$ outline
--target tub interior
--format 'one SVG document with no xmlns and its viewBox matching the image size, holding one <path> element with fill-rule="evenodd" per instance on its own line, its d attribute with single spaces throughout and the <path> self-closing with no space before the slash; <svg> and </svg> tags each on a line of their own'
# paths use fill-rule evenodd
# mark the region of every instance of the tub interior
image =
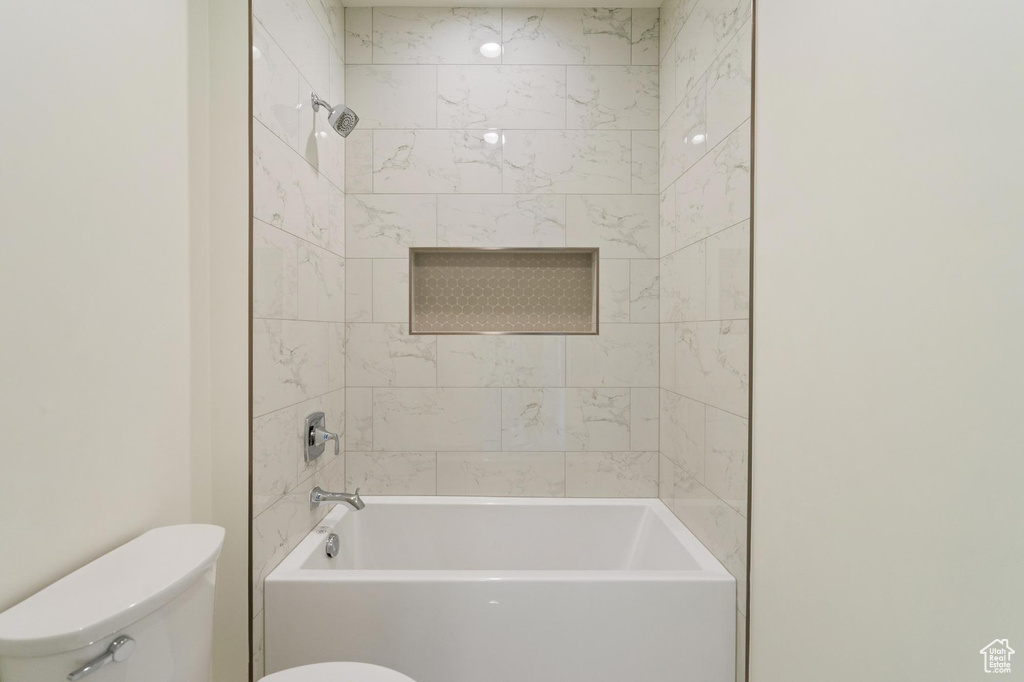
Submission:
<svg viewBox="0 0 1024 682">
<path fill-rule="evenodd" d="M 332 529 L 340 538 L 340 554 L 329 560 L 323 551 L 316 551 L 302 564 L 305 569 L 424 571 L 616 571 L 696 571 L 702 568 L 656 512 L 646 505 L 595 505 L 409 504 L 368 504 L 362 511 L 344 514 Z"/>
</svg>

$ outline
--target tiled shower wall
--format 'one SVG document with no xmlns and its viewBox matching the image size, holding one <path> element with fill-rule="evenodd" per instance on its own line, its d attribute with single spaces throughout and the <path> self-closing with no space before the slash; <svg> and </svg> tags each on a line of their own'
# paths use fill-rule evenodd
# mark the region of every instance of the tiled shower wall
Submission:
<svg viewBox="0 0 1024 682">
<path fill-rule="evenodd" d="M 343 344 L 345 311 L 344 210 L 344 140 L 328 129 L 324 110 L 314 117 L 310 104 L 310 92 L 314 90 L 327 101 L 341 101 L 344 90 L 344 13 L 339 0 L 254 0 L 253 5 L 253 440 L 253 594 L 254 680 L 263 675 L 263 579 L 326 512 L 326 507 L 310 512 L 307 493 L 315 485 L 338 489 L 344 487 L 345 457 L 334 457 L 332 447 L 313 465 L 304 464 L 301 447 L 303 419 L 311 412 L 325 411 L 328 430 L 344 430 L 344 357 Z"/>
<path fill-rule="evenodd" d="M 409 494 L 655 497 L 658 493 L 658 9 L 347 8 L 346 13 L 346 101 L 362 118 L 348 140 L 346 182 L 346 324 L 347 486 L 370 494 Z M 600 336 L 408 336 L 408 246 L 595 246 L 601 248 Z M 480 53 L 484 43 L 501 44 L 504 52 L 491 59 Z"/>
<path fill-rule="evenodd" d="M 662 5 L 660 149 L 661 230 L 660 497 L 737 579 L 737 678 L 743 680 L 746 595 L 750 273 L 749 269 L 751 62 L 752 43 L 751 0 L 668 0 Z"/>
</svg>

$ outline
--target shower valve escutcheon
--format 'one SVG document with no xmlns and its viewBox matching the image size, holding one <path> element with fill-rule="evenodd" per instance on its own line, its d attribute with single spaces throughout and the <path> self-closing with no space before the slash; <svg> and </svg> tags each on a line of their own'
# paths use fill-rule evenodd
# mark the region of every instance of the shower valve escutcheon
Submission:
<svg viewBox="0 0 1024 682">
<path fill-rule="evenodd" d="M 340 436 L 325 429 L 325 414 L 321 412 L 316 412 L 307 416 L 304 429 L 305 441 L 304 453 L 306 462 L 312 462 L 323 454 L 327 441 L 334 440 L 335 456 L 340 454 Z"/>
</svg>

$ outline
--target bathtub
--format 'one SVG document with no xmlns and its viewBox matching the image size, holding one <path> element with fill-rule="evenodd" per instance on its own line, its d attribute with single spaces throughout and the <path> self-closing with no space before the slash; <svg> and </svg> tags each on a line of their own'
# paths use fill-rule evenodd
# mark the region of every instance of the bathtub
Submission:
<svg viewBox="0 0 1024 682">
<path fill-rule="evenodd" d="M 267 673 L 314 662 L 357 661 L 389 666 L 420 682 L 730 682 L 734 679 L 735 582 L 728 572 L 658 500 L 512 499 L 432 497 L 366 497 L 366 509 L 357 512 L 338 504 L 268 577 L 265 584 L 265 660 Z M 332 532 L 339 536 L 340 552 L 333 558 L 326 557 L 326 540 Z"/>
</svg>

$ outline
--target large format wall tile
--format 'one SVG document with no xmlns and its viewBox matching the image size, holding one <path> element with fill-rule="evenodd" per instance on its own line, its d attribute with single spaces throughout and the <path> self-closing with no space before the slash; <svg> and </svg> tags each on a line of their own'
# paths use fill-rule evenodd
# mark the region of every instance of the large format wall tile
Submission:
<svg viewBox="0 0 1024 682">
<path fill-rule="evenodd" d="M 660 180 L 662 189 L 666 188 L 705 155 L 707 148 L 706 94 L 703 80 L 689 92 L 668 119 L 661 132 L 660 145 Z"/>
<path fill-rule="evenodd" d="M 437 95 L 437 67 L 413 65 L 356 65 L 346 67 L 346 91 L 345 104 L 355 110 L 360 118 L 359 126 L 366 128 L 435 128 L 437 123 L 436 99 Z"/>
<path fill-rule="evenodd" d="M 560 451 L 565 449 L 565 390 L 560 388 L 507 388 L 501 390 L 501 449 L 511 451 Z"/>
<path fill-rule="evenodd" d="M 346 451 L 364 451 L 373 449 L 373 401 L 372 388 L 350 388 L 345 389 L 346 417 Z"/>
<path fill-rule="evenodd" d="M 436 197 L 432 195 L 361 195 L 347 194 L 346 199 L 346 210 L 347 254 L 352 258 L 399 258 L 408 256 L 408 248 L 414 246 L 432 246 L 436 244 Z"/>
<path fill-rule="evenodd" d="M 637 451 L 654 451 L 659 449 L 660 396 L 658 388 L 630 388 L 630 450 Z"/>
<path fill-rule="evenodd" d="M 558 129 L 566 127 L 566 76 L 564 66 L 495 66 L 439 66 L 437 74 L 437 126 L 442 128 L 471 129 L 475 128 Z"/>
<path fill-rule="evenodd" d="M 377 259 L 373 261 L 372 276 L 373 299 L 372 304 L 372 316 L 374 322 L 397 322 L 408 323 L 410 314 L 409 307 L 409 259 Z"/>
<path fill-rule="evenodd" d="M 630 323 L 650 323 L 659 321 L 660 311 L 659 299 L 660 293 L 660 263 L 658 259 L 632 259 L 630 263 Z"/>
<path fill-rule="evenodd" d="M 659 249 L 658 216 L 658 198 L 653 195 L 619 195 L 597 196 L 576 195 L 567 197 L 566 220 L 567 227 L 566 240 L 568 246 L 600 247 L 601 258 L 653 258 L 658 256 Z"/>
<path fill-rule="evenodd" d="M 565 196 L 559 195 L 500 194 L 467 194 L 463 195 L 440 195 L 438 199 L 437 220 L 437 242 L 438 246 L 479 247 L 556 247 L 565 245 Z"/>
<path fill-rule="evenodd" d="M 253 123 L 253 213 L 255 218 L 313 243 L 322 245 L 330 230 L 329 219 L 331 184 L 290 147 L 261 124 Z"/>
<path fill-rule="evenodd" d="M 651 66 L 568 66 L 566 76 L 566 89 L 567 99 L 566 128 L 656 130 L 658 126 L 658 68 Z"/>
<path fill-rule="evenodd" d="M 592 336 L 567 336 L 567 386 L 633 387 L 658 387 L 658 324 L 611 324 L 601 326 L 601 334 Z"/>
<path fill-rule="evenodd" d="M 345 193 L 373 193 L 372 180 L 373 129 L 361 129 L 357 127 L 346 139 L 345 156 Z"/>
<path fill-rule="evenodd" d="M 375 451 L 412 451 L 415 447 L 433 451 L 480 451 L 499 450 L 501 445 L 501 389 L 493 388 L 374 388 L 373 393 L 373 446 Z"/>
<path fill-rule="evenodd" d="M 658 452 L 566 452 L 566 495 L 570 497 L 658 497 Z"/>
<path fill-rule="evenodd" d="M 674 248 L 680 248 L 750 218 L 750 129 L 748 121 L 735 130 L 722 142 L 707 154 L 676 182 L 675 210 L 678 214 L 672 225 L 674 232 Z"/>
<path fill-rule="evenodd" d="M 366 324 L 354 323 L 346 325 L 346 378 L 348 387 L 364 386 L 368 387 L 391 386 L 411 387 L 436 385 L 436 336 L 409 335 L 407 324 Z"/>
<path fill-rule="evenodd" d="M 659 132 L 643 130 L 641 131 L 632 131 L 631 141 L 632 145 L 632 194 L 658 194 L 660 165 Z"/>
<path fill-rule="evenodd" d="M 566 389 L 564 425 L 565 439 L 564 449 L 575 451 L 594 451 L 611 449 L 625 451 L 630 449 L 630 390 L 619 388 L 615 389 L 601 388 L 581 388 L 577 389 Z"/>
<path fill-rule="evenodd" d="M 749 323 L 745 320 L 732 320 L 662 324 L 661 361 L 662 387 L 741 416 L 747 416 L 749 381 Z M 569 359 L 570 374 L 572 370 L 572 356 L 570 352 Z"/>
<path fill-rule="evenodd" d="M 328 388 L 328 327 L 327 323 L 281 320 L 255 320 L 253 330 L 253 411 L 256 417 L 327 392 Z"/>
<path fill-rule="evenodd" d="M 577 130 L 557 131 L 505 130 L 503 188 L 506 193 L 525 193 L 540 192 L 586 194 L 629 194 L 631 182 L 631 140 L 629 131 L 583 131 Z"/>
<path fill-rule="evenodd" d="M 675 93 L 676 103 L 681 102 L 698 83 L 717 54 L 716 48 L 714 20 L 712 16 L 707 10 L 704 2 L 699 2 L 686 19 L 674 44 L 675 80 Z"/>
<path fill-rule="evenodd" d="M 259 220 L 253 220 L 252 266 L 253 270 L 253 315 L 260 318 L 295 319 L 298 315 L 298 252 L 301 242 L 298 238 Z"/>
<path fill-rule="evenodd" d="M 267 31 L 281 47 L 302 74 L 319 92 L 327 93 L 329 89 L 329 39 L 306 0 L 253 0 L 253 15 L 260 21 Z"/>
<path fill-rule="evenodd" d="M 615 323 L 628 323 L 630 319 L 630 261 L 626 259 L 601 259 L 599 265 L 599 320 L 600 324 Z"/>
<path fill-rule="evenodd" d="M 434 452 L 350 452 L 346 453 L 346 490 L 360 489 L 362 495 L 436 495 L 436 457 Z"/>
<path fill-rule="evenodd" d="M 747 513 L 748 453 L 748 423 L 746 419 L 708 406 L 706 415 L 705 430 L 705 460 L 704 483 L 711 491 L 745 517 Z"/>
<path fill-rule="evenodd" d="M 707 319 L 736 319 L 749 317 L 750 282 L 750 243 L 749 220 L 715 234 L 706 240 L 706 269 Z"/>
<path fill-rule="evenodd" d="M 372 296 L 373 260 L 349 258 L 346 262 L 346 302 L 345 313 L 347 322 L 373 322 L 373 300 Z"/>
<path fill-rule="evenodd" d="M 502 150 L 499 136 L 492 142 L 485 136 L 491 134 L 483 131 L 401 130 L 376 130 L 373 135 L 373 189 L 379 193 L 449 193 L 468 192 L 477 193 L 500 192 L 502 187 Z"/>
<path fill-rule="evenodd" d="M 663 389 L 660 398 L 660 447 L 662 454 L 690 475 L 700 479 L 704 477 L 705 416 L 706 406 L 702 403 Z"/>
<path fill-rule="evenodd" d="M 705 243 L 701 242 L 673 252 L 661 260 L 660 294 L 661 322 L 674 322 L 705 320 Z"/>
<path fill-rule="evenodd" d="M 443 335 L 438 337 L 437 382 L 438 386 L 489 386 L 506 387 L 527 386 L 532 387 L 563 386 L 565 373 L 564 363 L 565 341 L 563 336 L 461 336 Z"/>
<path fill-rule="evenodd" d="M 636 65 L 650 65 L 657 66 L 659 62 L 659 8 L 633 8 L 632 12 L 631 43 L 631 64 Z"/>
<path fill-rule="evenodd" d="M 563 452 L 437 452 L 437 495 L 502 496 L 559 497 L 565 494 L 565 456 Z"/>
<path fill-rule="evenodd" d="M 346 64 L 372 64 L 372 7 L 346 7 L 345 11 L 345 34 L 344 47 Z"/>
<path fill-rule="evenodd" d="M 374 7 L 373 12 L 373 63 L 378 64 L 485 64 L 494 61 L 482 55 L 479 49 L 485 42 L 501 43 L 501 10 L 497 8 L 444 8 Z"/>
<path fill-rule="evenodd" d="M 558 8 L 538 9 L 523 9 L 513 8 L 503 10 L 504 64 L 629 64 L 631 59 L 631 11 L 627 9 Z"/>
<path fill-rule="evenodd" d="M 297 148 L 299 119 L 299 75 L 297 69 L 259 22 L 253 21 L 252 94 L 253 115 L 274 133 L 291 146 Z"/>
<path fill-rule="evenodd" d="M 712 147 L 716 145 L 738 126 L 751 116 L 752 21 L 748 20 L 740 31 L 728 44 L 712 65 L 708 73 L 707 92 L 708 145 Z"/>
</svg>

